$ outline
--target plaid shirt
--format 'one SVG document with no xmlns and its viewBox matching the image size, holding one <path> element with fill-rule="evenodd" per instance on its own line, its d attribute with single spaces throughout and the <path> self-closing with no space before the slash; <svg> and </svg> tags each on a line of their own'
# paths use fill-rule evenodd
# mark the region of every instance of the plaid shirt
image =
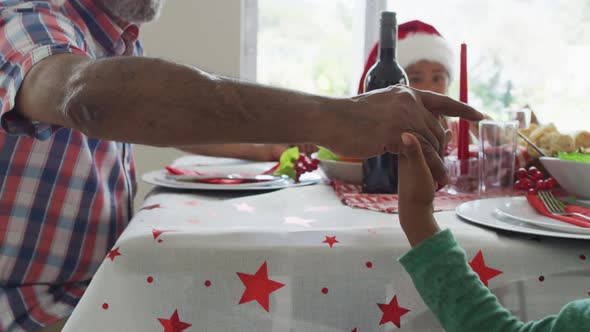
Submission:
<svg viewBox="0 0 590 332">
<path fill-rule="evenodd" d="M 116 22 L 95 5 L 96 0 L 67 0 L 35 1 L 1 0 L 0 6 L 0 117 L 2 128 L 0 132 L 0 331 L 33 331 L 68 316 L 82 295 L 90 279 L 132 216 L 132 202 L 136 184 L 131 146 L 127 144 L 88 138 L 79 131 L 30 121 L 13 111 L 16 95 L 23 79 L 31 67 L 43 59 L 54 54 L 71 53 L 96 58 L 117 56 L 126 53 L 126 44 L 121 37 L 131 28 L 137 33 L 137 27 Z M 133 54 L 139 55 L 142 49 L 136 41 L 133 45 Z"/>
</svg>

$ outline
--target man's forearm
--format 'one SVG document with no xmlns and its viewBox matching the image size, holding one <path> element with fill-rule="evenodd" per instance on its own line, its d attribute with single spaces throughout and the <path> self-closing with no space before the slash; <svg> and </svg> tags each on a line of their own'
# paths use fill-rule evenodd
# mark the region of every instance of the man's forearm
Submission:
<svg viewBox="0 0 590 332">
<path fill-rule="evenodd" d="M 340 101 L 301 93 L 239 82 L 210 75 L 201 71 L 161 60 L 148 58 L 124 57 L 89 62 L 78 70 L 76 76 L 68 85 L 65 104 L 66 124 L 82 131 L 93 137 L 159 146 L 181 146 L 240 142 L 245 143 L 296 143 L 307 142 L 314 143 L 320 139 L 321 131 L 319 127 L 326 117 L 331 117 Z"/>
<path fill-rule="evenodd" d="M 185 152 L 202 155 L 211 156 L 232 158 L 261 161 L 276 161 L 280 155 L 278 151 L 278 145 L 257 144 L 216 144 L 212 145 L 197 145 L 181 147 L 176 147 Z"/>
</svg>

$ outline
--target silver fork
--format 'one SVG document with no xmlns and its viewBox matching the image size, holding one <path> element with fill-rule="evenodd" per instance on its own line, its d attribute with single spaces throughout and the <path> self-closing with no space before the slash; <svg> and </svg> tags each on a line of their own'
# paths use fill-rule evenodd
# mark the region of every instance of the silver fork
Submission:
<svg viewBox="0 0 590 332">
<path fill-rule="evenodd" d="M 565 212 L 565 204 L 559 200 L 549 191 L 539 191 L 538 196 L 541 200 L 549 212 L 555 215 L 564 216 L 576 216 L 584 219 L 590 221 L 590 217 L 583 214 L 570 212 Z"/>
</svg>

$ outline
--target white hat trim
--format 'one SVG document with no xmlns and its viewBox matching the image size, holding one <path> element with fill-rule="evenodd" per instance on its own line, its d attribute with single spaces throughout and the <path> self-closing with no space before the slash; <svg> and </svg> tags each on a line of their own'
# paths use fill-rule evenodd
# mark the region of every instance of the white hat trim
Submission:
<svg viewBox="0 0 590 332">
<path fill-rule="evenodd" d="M 449 81 L 452 81 L 455 72 L 454 63 L 454 53 L 449 44 L 445 39 L 437 35 L 417 33 L 407 35 L 404 39 L 398 41 L 397 50 L 398 55 L 397 60 L 402 68 L 406 68 L 411 65 L 423 60 L 441 63 L 447 70 L 449 75 Z"/>
</svg>

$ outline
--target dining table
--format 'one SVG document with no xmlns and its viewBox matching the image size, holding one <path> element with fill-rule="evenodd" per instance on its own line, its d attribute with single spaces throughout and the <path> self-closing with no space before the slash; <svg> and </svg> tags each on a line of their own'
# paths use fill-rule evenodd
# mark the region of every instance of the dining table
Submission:
<svg viewBox="0 0 590 332">
<path fill-rule="evenodd" d="M 443 331 L 442 327 L 420 297 L 409 276 L 397 260 L 411 248 L 401 228 L 398 215 L 346 206 L 336 194 L 328 179 L 317 184 L 269 191 L 241 191 L 179 190 L 156 187 L 148 196 L 112 249 L 107 254 L 85 293 L 66 324 L 64 331 L 164 331 L 169 332 L 194 331 Z M 557 313 L 565 303 L 590 296 L 590 241 L 533 235 L 480 226 L 459 218 L 453 209 L 434 213 L 441 228 L 451 230 L 466 253 L 470 266 L 507 309 L 521 320 L 532 320 Z M 228 165 L 248 162 L 239 160 L 198 156 L 188 156 L 175 161 L 173 165 Z"/>
</svg>

